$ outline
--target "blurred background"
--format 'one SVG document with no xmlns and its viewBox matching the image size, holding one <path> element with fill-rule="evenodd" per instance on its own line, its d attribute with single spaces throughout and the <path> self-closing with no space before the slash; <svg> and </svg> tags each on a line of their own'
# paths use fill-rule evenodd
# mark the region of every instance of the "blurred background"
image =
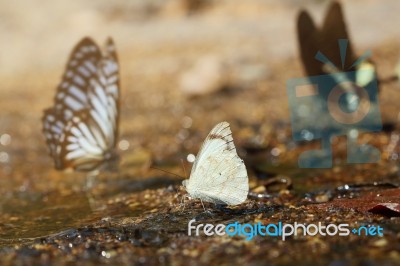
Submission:
<svg viewBox="0 0 400 266">
<path fill-rule="evenodd" d="M 11 228 L 0 224 L 0 235 L 5 238 L 38 236 L 86 221 L 90 208 L 75 194 L 82 189 L 84 174 L 66 174 L 53 170 L 53 161 L 48 155 L 41 124 L 42 110 L 53 105 L 53 99 L 70 52 L 76 43 L 85 36 L 90 36 L 101 46 L 109 35 L 115 40 L 121 68 L 121 111 L 119 152 L 121 156 L 121 169 L 127 180 L 163 174 L 147 168 L 150 164 L 168 167 L 184 176 L 180 160 L 186 160 L 188 154 L 196 154 L 204 138 L 216 123 L 225 120 L 231 123 L 235 141 L 243 157 L 254 147 L 273 151 L 272 157 L 281 155 L 286 163 L 296 166 L 298 153 L 291 155 L 295 145 L 291 140 L 290 121 L 286 90 L 286 79 L 305 76 L 299 57 L 296 33 L 296 17 L 301 8 L 308 10 L 319 26 L 330 1 L 320 0 L 160 0 L 32 1 L 0 1 L 0 162 L 1 224 L 13 224 Z M 392 76 L 400 54 L 400 1 L 351 0 L 341 1 L 352 44 L 358 56 L 370 48 L 381 78 Z M 397 127 L 400 93 L 399 83 L 381 84 L 380 104 L 383 120 Z M 389 161 L 385 152 L 391 141 L 391 134 L 382 134 L 375 140 L 381 143 L 385 162 Z M 27 220 L 36 221 L 35 226 L 27 227 Z M 44 228 L 38 231 L 38 224 Z"/>
<path fill-rule="evenodd" d="M 129 141 L 129 150 L 144 146 L 150 148 L 156 158 L 174 154 L 182 147 L 190 149 L 193 144 L 189 137 L 189 130 L 193 127 L 203 135 L 217 122 L 225 119 L 234 124 L 271 126 L 278 122 L 288 125 L 289 121 L 285 83 L 288 78 L 304 76 L 298 54 L 295 26 L 297 14 L 300 9 L 307 9 L 320 26 L 329 1 L 293 1 L 251 0 L 245 2 L 232 0 L 222 1 L 203 0 L 133 1 L 122 1 L 71 1 L 67 3 L 62 1 L 40 2 L 30 1 L 0 2 L 1 22 L 0 27 L 1 36 L 0 77 L 2 81 L 0 92 L 0 134 L 9 134 L 12 139 L 9 145 L 0 145 L 1 150 L 8 152 L 8 159 L 2 160 L 6 167 L 15 160 L 47 165 L 50 161 L 45 152 L 40 120 L 43 109 L 52 105 L 53 98 L 71 49 L 84 36 L 92 36 L 101 46 L 107 36 L 113 37 L 117 46 L 121 67 L 122 95 L 121 138 Z M 384 4 L 373 1 L 359 1 L 343 1 L 344 14 L 356 54 L 360 55 L 371 48 L 380 74 L 383 78 L 392 75 L 399 56 L 398 1 L 386 0 Z M 397 121 L 397 93 L 391 86 L 390 90 L 384 87 L 381 97 L 384 120 Z M 32 158 L 18 155 L 36 151 Z M 244 137 L 251 137 L 257 132 L 247 132 Z M 228 95 L 218 94 L 219 91 L 228 91 Z"/>
</svg>

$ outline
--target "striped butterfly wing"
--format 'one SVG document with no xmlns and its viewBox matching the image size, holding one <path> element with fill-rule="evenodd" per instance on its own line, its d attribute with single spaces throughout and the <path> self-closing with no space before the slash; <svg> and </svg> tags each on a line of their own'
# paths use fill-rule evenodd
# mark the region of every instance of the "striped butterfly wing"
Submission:
<svg viewBox="0 0 400 266">
<path fill-rule="evenodd" d="M 54 108 L 57 113 L 62 113 L 63 120 L 67 121 L 71 119 L 73 115 L 73 113 L 79 111 L 88 107 L 89 100 L 88 95 L 91 80 L 98 76 L 98 69 L 99 65 L 102 60 L 102 54 L 100 49 L 91 39 L 86 37 L 77 44 L 73 50 L 68 61 L 62 80 L 57 89 L 57 92 L 55 96 L 55 103 Z"/>
<path fill-rule="evenodd" d="M 55 161 L 56 169 L 72 168 L 76 170 L 93 170 L 111 157 L 116 143 L 116 137 L 118 133 L 119 109 L 119 68 L 114 45 L 111 39 L 107 39 L 105 51 L 103 55 L 97 45 L 90 38 L 84 38 L 74 49 L 69 59 L 63 79 L 58 88 L 55 100 L 55 106 L 46 110 L 43 119 L 43 129 L 51 155 Z"/>
<path fill-rule="evenodd" d="M 120 95 L 119 72 L 119 66 L 115 46 L 111 38 L 108 38 L 106 42 L 105 49 L 105 54 L 104 58 L 101 63 L 101 71 L 103 75 L 101 75 L 102 79 L 101 79 L 99 84 L 106 84 L 105 88 L 105 92 L 106 98 L 103 97 L 103 99 L 107 99 L 102 103 L 107 103 L 108 109 L 107 113 L 111 124 L 113 129 L 112 140 L 112 146 L 115 147 L 119 130 L 119 123 Z"/>
</svg>

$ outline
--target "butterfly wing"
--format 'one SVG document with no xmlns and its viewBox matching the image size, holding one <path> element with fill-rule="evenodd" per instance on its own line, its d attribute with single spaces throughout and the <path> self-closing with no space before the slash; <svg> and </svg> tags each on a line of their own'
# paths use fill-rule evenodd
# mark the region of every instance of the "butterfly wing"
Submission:
<svg viewBox="0 0 400 266">
<path fill-rule="evenodd" d="M 42 119 L 43 125 L 43 130 L 46 140 L 47 145 L 51 156 L 54 160 L 56 169 L 63 169 L 62 162 L 59 155 L 60 153 L 60 145 L 59 143 L 60 137 L 63 133 L 65 128 L 65 124 L 64 117 L 61 113 L 57 113 L 54 108 L 49 108 L 44 111 L 44 115 Z"/>
<path fill-rule="evenodd" d="M 107 39 L 105 52 L 103 56 L 97 45 L 90 38 L 84 38 L 74 49 L 67 64 L 66 72 L 56 94 L 54 107 L 46 110 L 43 119 L 43 128 L 49 148 L 57 169 L 73 168 L 77 170 L 91 170 L 97 167 L 105 160 L 109 158 L 116 143 L 116 137 L 118 133 L 119 105 L 119 69 L 114 45 L 111 39 Z"/>
<path fill-rule="evenodd" d="M 342 8 L 339 2 L 333 1 L 329 7 L 324 21 L 320 35 L 320 49 L 325 55 L 332 63 L 340 68 L 342 64 L 340 54 L 338 43 L 338 39 L 348 39 L 348 44 L 345 57 L 344 68 L 347 72 L 350 66 L 354 63 L 356 59 L 352 47 L 352 42 L 350 39 L 347 29 Z"/>
<path fill-rule="evenodd" d="M 105 94 L 106 94 L 107 102 L 103 101 L 108 107 L 107 113 L 110 122 L 113 128 L 113 137 L 112 146 L 115 147 L 117 141 L 116 136 L 118 136 L 119 130 L 119 122 L 120 100 L 120 92 L 119 69 L 119 65 L 115 46 L 113 40 L 109 37 L 106 42 L 105 48 L 105 52 L 104 57 L 101 64 L 102 64 L 101 70 L 102 74 L 100 77 L 104 77 L 104 80 L 99 80 L 99 84 L 104 84 Z"/>
<path fill-rule="evenodd" d="M 323 64 L 314 58 L 318 51 L 322 52 L 334 65 L 341 67 L 341 60 L 338 42 L 339 39 L 345 39 L 349 40 L 344 64 L 346 71 L 355 60 L 355 56 L 353 52 L 342 9 L 340 3 L 336 2 L 333 2 L 329 7 L 321 30 L 317 29 L 309 13 L 305 11 L 301 11 L 297 20 L 297 28 L 298 42 L 301 58 L 305 71 L 308 76 L 313 76 L 326 74 L 323 68 Z"/>
<path fill-rule="evenodd" d="M 232 133 L 227 122 L 222 122 L 215 126 L 211 131 L 205 140 L 193 166 L 189 179 L 184 184 L 190 195 L 195 198 L 199 198 L 205 201 L 221 204 L 235 205 L 244 202 L 247 197 L 249 188 L 247 172 L 243 161 L 237 154 L 236 149 L 233 142 Z"/>
<path fill-rule="evenodd" d="M 64 132 L 60 137 L 60 145 L 59 156 L 62 160 L 62 168 L 71 168 L 82 171 L 89 171 L 95 169 L 101 165 L 105 159 L 109 159 L 112 155 L 108 153 L 109 149 L 109 144 L 108 144 L 101 127 L 98 123 L 92 116 L 88 110 L 84 110 L 73 117 L 73 119 L 66 125 Z"/>
<path fill-rule="evenodd" d="M 317 51 L 319 50 L 318 45 L 318 31 L 314 24 L 313 20 L 307 11 L 301 11 L 298 17 L 297 22 L 297 35 L 300 55 L 303 65 L 305 71 L 308 76 L 321 75 L 322 64 L 314 58 Z"/>
<path fill-rule="evenodd" d="M 90 85 L 90 81 L 98 75 L 98 66 L 102 59 L 102 55 L 98 46 L 89 38 L 84 38 L 75 46 L 67 63 L 65 71 L 62 80 L 57 89 L 55 97 L 55 103 L 54 107 L 57 112 L 62 113 L 64 122 L 72 118 L 74 112 L 77 112 L 83 109 L 87 108 L 89 101 L 88 96 L 88 92 Z"/>
</svg>

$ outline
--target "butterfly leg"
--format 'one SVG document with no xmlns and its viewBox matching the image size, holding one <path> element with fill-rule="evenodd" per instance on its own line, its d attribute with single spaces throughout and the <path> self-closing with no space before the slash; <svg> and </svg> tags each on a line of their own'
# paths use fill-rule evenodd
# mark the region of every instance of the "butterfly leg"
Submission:
<svg viewBox="0 0 400 266">
<path fill-rule="evenodd" d="M 181 211 L 184 211 L 185 207 L 185 195 L 184 195 L 182 196 L 181 197 L 180 204 L 179 205 L 180 207 L 183 206 L 183 210 Z"/>
<path fill-rule="evenodd" d="M 96 203 L 96 200 L 93 193 L 91 191 L 93 188 L 97 177 L 99 173 L 100 172 L 96 170 L 89 172 L 86 176 L 86 184 L 84 188 L 84 192 L 86 193 L 86 197 L 88 201 L 90 207 L 92 211 L 94 211 L 99 208 L 98 207 Z"/>
<path fill-rule="evenodd" d="M 200 199 L 204 212 L 207 212 L 204 206 L 202 199 Z"/>
<path fill-rule="evenodd" d="M 185 200 L 188 199 L 190 199 L 190 197 L 186 194 L 182 196 L 182 199 L 180 205 L 182 206 L 183 204 L 183 208 L 182 212 L 185 210 L 186 204 Z"/>
<path fill-rule="evenodd" d="M 95 197 L 90 191 L 86 191 L 86 197 L 88 201 L 90 209 L 94 212 L 94 211 L 98 210 L 99 205 L 97 203 Z"/>
<path fill-rule="evenodd" d="M 86 179 L 86 183 L 85 190 L 91 190 L 94 186 L 96 179 L 97 175 L 98 177 L 99 171 L 97 170 L 93 171 L 92 171 L 87 174 Z"/>
</svg>

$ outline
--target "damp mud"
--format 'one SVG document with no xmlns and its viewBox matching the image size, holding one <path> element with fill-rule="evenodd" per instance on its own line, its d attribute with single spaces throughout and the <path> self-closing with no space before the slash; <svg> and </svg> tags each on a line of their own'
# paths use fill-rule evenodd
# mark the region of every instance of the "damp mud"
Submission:
<svg viewBox="0 0 400 266">
<path fill-rule="evenodd" d="M 296 45 L 295 28 L 296 11 L 305 7 L 318 13 L 326 8 L 326 1 L 304 1 L 304 6 L 294 1 L 254 1 L 236 6 L 226 1 L 190 6 L 171 0 L 167 7 L 154 0 L 152 5 L 133 4 L 127 8 L 119 0 L 113 5 L 104 2 L 56 8 L 61 17 L 51 25 L 37 23 L 43 18 L 27 16 L 27 21 L 19 21 L 19 11 L 7 6 L 7 25 L 0 30 L 19 45 L 6 44 L 11 55 L 4 55 L 0 76 L 2 81 L 0 92 L 0 264 L 5 265 L 308 265 L 397 265 L 400 261 L 400 172 L 399 165 L 400 143 L 399 117 L 400 87 L 398 81 L 381 84 L 379 97 L 383 128 L 380 132 L 359 132 L 359 142 L 373 145 L 381 151 L 381 161 L 375 164 L 346 164 L 346 138 L 341 136 L 332 139 L 334 167 L 326 169 L 300 169 L 297 163 L 301 152 L 320 147 L 318 141 L 295 143 L 292 136 L 286 88 L 286 79 L 304 76 Z M 96 175 L 80 172 L 57 172 L 47 150 L 41 123 L 42 111 L 51 105 L 70 50 L 84 35 L 90 35 L 101 44 L 108 35 L 114 37 L 121 67 L 121 99 L 120 133 L 117 148 L 120 159 L 116 171 L 101 171 Z M 239 156 L 245 161 L 250 181 L 249 198 L 238 206 L 220 206 L 189 198 L 181 183 L 191 172 L 190 155 L 196 155 L 204 139 L 213 126 L 222 120 L 230 123 Z M 372 1 L 355 1 L 349 4 L 343 0 L 354 43 L 359 54 L 370 48 L 381 78 L 390 77 L 400 55 L 400 37 L 389 25 L 400 22 L 398 16 L 391 13 L 399 4 L 388 0 L 387 7 L 379 9 L 380 3 Z M 244 236 L 188 235 L 188 222 L 195 219 L 195 224 L 258 224 L 299 223 L 348 224 L 350 229 L 366 226 L 381 226 L 384 235 L 312 236 L 291 236 L 284 240 L 278 236 L 256 236 L 249 240 Z M 386 18 L 387 32 L 378 32 L 371 21 L 362 23 L 364 17 L 357 10 L 376 11 L 375 18 Z M 40 41 L 28 32 L 44 35 Z M 28 23 L 31 19 L 32 25 L 19 28 L 20 23 Z M 65 27 L 64 36 L 60 36 L 58 27 Z M 377 32 L 376 38 L 370 38 L 369 31 Z M 51 9 L 54 4 L 45 4 L 44 9 Z M 211 68 L 218 77 L 206 72 Z"/>
</svg>

